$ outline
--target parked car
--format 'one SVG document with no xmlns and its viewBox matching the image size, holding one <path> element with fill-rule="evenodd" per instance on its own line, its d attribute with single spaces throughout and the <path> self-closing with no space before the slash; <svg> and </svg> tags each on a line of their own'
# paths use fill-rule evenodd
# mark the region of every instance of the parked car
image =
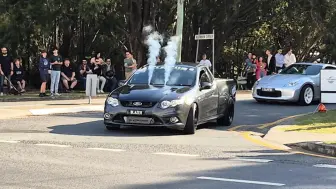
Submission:
<svg viewBox="0 0 336 189">
<path fill-rule="evenodd" d="M 126 82 L 121 82 L 121 86 L 110 93 L 106 99 L 104 111 L 104 122 L 108 130 L 119 129 L 121 125 L 130 126 L 141 126 L 164 127 L 181 130 L 187 134 L 194 134 L 198 125 L 206 123 L 210 121 L 216 120 L 219 126 L 230 126 L 234 117 L 234 109 L 236 93 L 236 84 L 234 80 L 228 79 L 216 79 L 207 67 L 198 65 L 194 63 L 178 63 L 172 70 L 169 79 L 165 85 L 165 70 L 163 65 L 155 66 L 151 79 L 149 84 L 149 76 L 148 65 L 138 69 Z"/>
<path fill-rule="evenodd" d="M 280 102 L 284 101 L 291 102 L 296 102 L 301 105 L 309 105 L 316 101 L 320 101 L 320 71 L 323 69 L 336 69 L 336 66 L 328 64 L 306 63 L 295 63 L 284 69 L 278 74 L 266 76 L 257 81 L 254 85 L 252 95 L 257 102 L 276 101 Z"/>
</svg>

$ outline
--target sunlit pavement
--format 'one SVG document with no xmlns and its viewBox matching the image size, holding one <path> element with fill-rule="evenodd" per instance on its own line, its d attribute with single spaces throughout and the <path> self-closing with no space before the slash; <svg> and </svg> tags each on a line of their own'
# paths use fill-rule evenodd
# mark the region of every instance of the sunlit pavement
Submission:
<svg viewBox="0 0 336 189">
<path fill-rule="evenodd" d="M 0 180 L 0 188 L 135 188 L 139 189 L 146 188 L 188 188 L 192 189 L 199 188 L 250 188 L 260 189 L 267 188 L 319 189 L 330 188 L 335 188 L 336 180 L 336 160 L 309 156 L 273 150 L 258 145 L 246 140 L 237 132 L 227 130 L 240 125 L 258 125 L 275 121 L 286 116 L 314 111 L 317 106 L 302 107 L 294 105 L 266 104 L 257 104 L 249 96 L 237 100 L 235 121 L 232 127 L 220 127 L 210 124 L 199 129 L 195 135 L 182 135 L 178 132 L 164 129 L 152 128 L 124 128 L 119 131 L 105 131 L 102 119 L 102 113 L 81 113 L 68 115 L 46 116 L 0 121 L 0 172 L 2 176 Z"/>
</svg>

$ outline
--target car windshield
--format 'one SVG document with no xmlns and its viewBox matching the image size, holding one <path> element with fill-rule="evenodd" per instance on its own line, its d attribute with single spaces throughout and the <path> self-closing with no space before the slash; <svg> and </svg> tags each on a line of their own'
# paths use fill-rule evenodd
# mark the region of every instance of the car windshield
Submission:
<svg viewBox="0 0 336 189">
<path fill-rule="evenodd" d="M 167 83 L 168 86 L 191 86 L 195 85 L 196 75 L 197 71 L 196 68 L 191 67 L 175 66 L 170 75 L 169 79 Z M 137 70 L 131 78 L 129 82 L 129 84 L 148 84 L 149 74 L 148 76 L 148 71 L 147 67 Z M 154 70 L 152 78 L 150 84 L 153 85 L 164 85 L 165 79 L 165 71 L 164 66 L 156 66 Z"/>
<path fill-rule="evenodd" d="M 319 74 L 322 68 L 322 66 L 321 65 L 317 65 L 301 64 L 293 64 L 291 65 L 280 72 L 280 74 L 288 74 L 305 75 L 315 75 Z"/>
</svg>

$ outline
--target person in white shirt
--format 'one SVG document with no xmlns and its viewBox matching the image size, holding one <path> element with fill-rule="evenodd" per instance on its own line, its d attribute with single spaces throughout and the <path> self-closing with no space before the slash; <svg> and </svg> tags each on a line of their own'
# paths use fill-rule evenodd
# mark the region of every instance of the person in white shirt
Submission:
<svg viewBox="0 0 336 189">
<path fill-rule="evenodd" d="M 283 50 L 279 49 L 277 54 L 275 55 L 276 63 L 276 71 L 278 74 L 279 70 L 283 69 L 284 65 L 284 54 L 283 56 L 282 51 Z"/>
<path fill-rule="evenodd" d="M 210 69 L 212 65 L 211 63 L 207 58 L 206 54 L 203 54 L 202 59 L 199 64 L 202 65 L 206 66 Z"/>
<path fill-rule="evenodd" d="M 284 61 L 285 67 L 287 67 L 295 63 L 296 63 L 296 58 L 293 52 L 292 53 L 292 49 L 291 48 L 285 56 Z"/>
</svg>

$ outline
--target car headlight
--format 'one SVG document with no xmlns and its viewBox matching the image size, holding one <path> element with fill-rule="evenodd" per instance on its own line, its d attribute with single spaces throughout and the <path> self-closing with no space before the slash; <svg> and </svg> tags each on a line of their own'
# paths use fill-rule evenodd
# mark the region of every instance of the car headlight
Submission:
<svg viewBox="0 0 336 189">
<path fill-rule="evenodd" d="M 119 105 L 119 103 L 118 99 L 112 97 L 108 97 L 107 99 L 107 103 L 112 106 L 115 107 Z"/>
<path fill-rule="evenodd" d="M 181 99 L 177 100 L 167 101 L 162 101 L 160 104 L 160 108 L 165 109 L 169 108 L 170 107 L 177 107 L 175 106 L 180 105 L 184 103 L 185 102 Z"/>
<path fill-rule="evenodd" d="M 297 85 L 298 84 L 297 80 L 296 82 L 289 82 L 287 85 L 287 86 L 292 87 Z"/>
</svg>

